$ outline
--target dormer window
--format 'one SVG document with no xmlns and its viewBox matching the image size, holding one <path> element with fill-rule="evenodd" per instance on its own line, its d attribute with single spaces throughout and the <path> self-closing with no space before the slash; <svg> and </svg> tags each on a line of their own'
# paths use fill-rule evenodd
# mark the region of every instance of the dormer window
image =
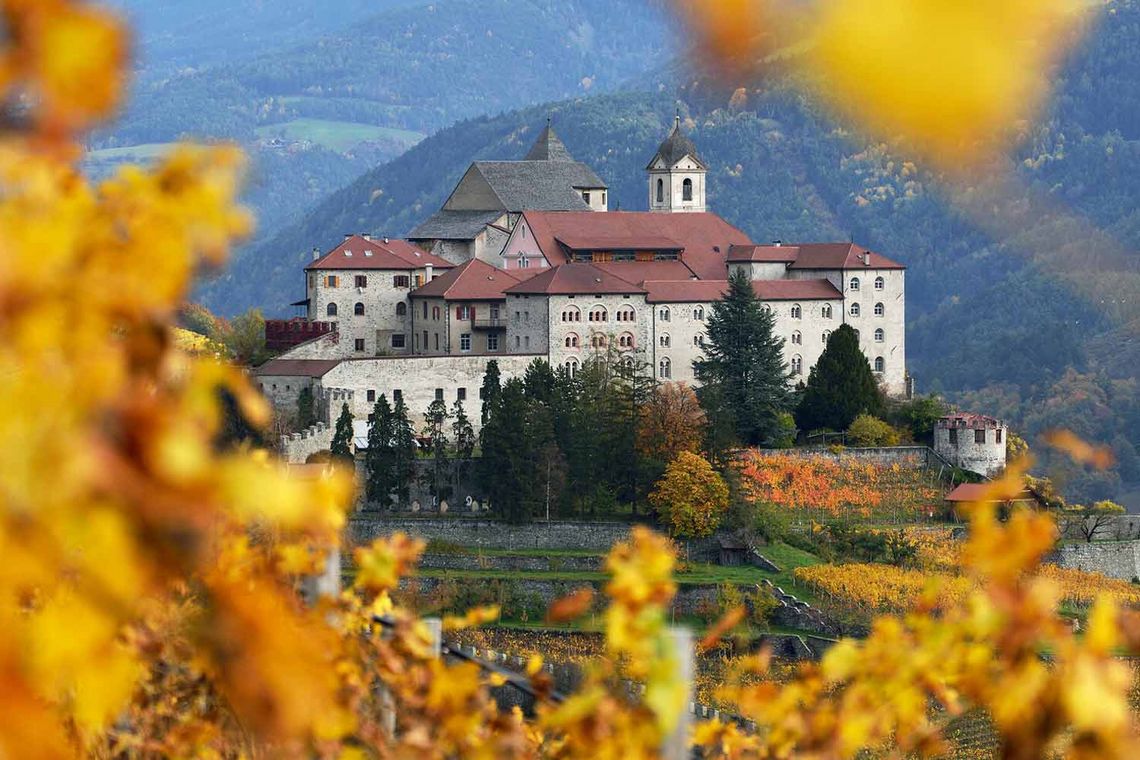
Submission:
<svg viewBox="0 0 1140 760">
<path fill-rule="evenodd" d="M 591 201 L 591 193 L 588 191 L 583 191 L 581 195 L 583 200 L 586 204 L 586 205 L 590 205 Z"/>
</svg>

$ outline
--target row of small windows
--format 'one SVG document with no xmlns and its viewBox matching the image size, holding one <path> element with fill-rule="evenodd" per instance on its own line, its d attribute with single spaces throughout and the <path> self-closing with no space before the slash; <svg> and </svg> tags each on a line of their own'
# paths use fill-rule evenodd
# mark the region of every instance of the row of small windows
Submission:
<svg viewBox="0 0 1140 760">
<path fill-rule="evenodd" d="M 793 375 L 799 375 L 803 374 L 803 360 L 801 356 L 797 354 L 792 356 L 790 362 L 790 368 Z M 876 373 L 881 373 L 885 371 L 885 361 L 883 357 L 876 357 L 873 361 L 873 368 Z"/>
<path fill-rule="evenodd" d="M 833 308 L 831 304 L 823 304 L 821 308 L 821 317 L 825 319 L 829 319 L 833 318 Z M 803 310 L 801 304 L 793 304 L 791 308 L 791 318 L 796 319 L 802 319 Z M 762 308 L 767 312 L 771 313 L 774 310 L 770 304 L 764 304 Z"/>
<path fill-rule="evenodd" d="M 617 337 L 617 345 L 621 348 L 631 349 L 635 347 L 634 336 L 629 333 L 623 333 Z M 607 337 L 600 333 L 596 333 L 590 336 L 590 345 L 594 348 L 604 348 L 607 344 Z M 575 349 L 580 347 L 580 337 L 575 333 L 569 333 L 564 340 L 564 346 L 569 349 Z"/>
<path fill-rule="evenodd" d="M 880 317 L 885 316 L 885 305 L 881 302 L 874 304 L 873 310 L 874 315 Z M 861 312 L 861 308 L 859 303 L 855 302 L 850 305 L 849 312 L 851 316 L 855 317 L 859 316 Z"/>
<path fill-rule="evenodd" d="M 803 341 L 802 334 L 798 329 L 791 334 L 790 342 L 795 345 L 802 345 Z M 883 328 L 877 328 L 874 332 L 874 342 L 883 342 L 885 339 L 885 332 Z M 826 345 L 832 333 L 831 331 L 824 331 L 821 335 L 821 341 Z M 858 330 L 855 335 L 858 337 Z"/>
<path fill-rule="evenodd" d="M 885 287 L 885 279 L 881 276 L 879 276 L 874 279 L 873 285 L 875 290 L 883 290 Z M 849 290 L 857 291 L 860 290 L 861 286 L 860 278 L 854 277 L 850 279 Z"/>
<path fill-rule="evenodd" d="M 685 178 L 682 184 L 682 197 L 684 201 L 693 201 L 693 181 L 689 178 Z M 657 179 L 656 194 L 656 203 L 664 203 L 664 196 L 665 192 L 663 179 Z"/>
</svg>

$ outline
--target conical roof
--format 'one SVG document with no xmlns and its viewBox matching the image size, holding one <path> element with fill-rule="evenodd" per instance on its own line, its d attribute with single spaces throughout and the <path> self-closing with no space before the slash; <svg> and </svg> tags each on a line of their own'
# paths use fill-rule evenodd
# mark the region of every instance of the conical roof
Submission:
<svg viewBox="0 0 1140 760">
<path fill-rule="evenodd" d="M 647 168 L 652 168 L 653 164 L 660 158 L 664 163 L 666 167 L 671 167 L 688 155 L 692 157 L 696 163 L 703 168 L 707 168 L 699 156 L 692 140 L 681 131 L 679 114 L 675 120 L 674 128 L 668 136 L 660 145 L 657 152 Z"/>
<path fill-rule="evenodd" d="M 554 131 L 549 121 L 524 159 L 528 161 L 574 161 L 563 143 Z"/>
</svg>

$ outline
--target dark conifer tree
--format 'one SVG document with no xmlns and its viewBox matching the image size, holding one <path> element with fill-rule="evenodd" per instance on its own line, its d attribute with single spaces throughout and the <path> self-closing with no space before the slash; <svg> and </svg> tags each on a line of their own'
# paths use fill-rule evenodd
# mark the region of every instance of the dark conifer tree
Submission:
<svg viewBox="0 0 1140 760">
<path fill-rule="evenodd" d="M 424 437 L 428 439 L 432 465 L 430 472 L 424 479 L 432 495 L 441 500 L 450 496 L 450 474 L 449 441 L 447 433 L 449 415 L 446 404 L 442 399 L 434 399 L 425 413 L 425 424 L 422 432 Z"/>
<path fill-rule="evenodd" d="M 394 448 L 393 444 L 394 424 L 394 415 L 385 395 L 381 393 L 375 405 L 371 416 L 368 437 L 368 448 L 365 455 L 366 475 L 366 497 L 368 502 L 377 504 L 383 509 L 390 506 L 392 494 L 396 487 Z"/>
<path fill-rule="evenodd" d="M 335 428 L 330 450 L 333 457 L 344 461 L 351 462 L 353 457 L 352 450 L 353 426 L 352 427 L 353 418 L 347 404 L 344 403 L 335 424 Z"/>
<path fill-rule="evenodd" d="M 481 425 L 486 426 L 490 411 L 496 403 L 501 392 L 500 372 L 497 360 L 490 360 L 487 364 L 480 394 L 482 402 L 481 415 Z"/>
<path fill-rule="evenodd" d="M 301 430 L 306 430 L 317 422 L 316 416 L 314 397 L 311 387 L 305 385 L 301 390 L 298 396 L 297 407 L 297 427 Z"/>
<path fill-rule="evenodd" d="M 701 394 L 710 423 L 716 426 L 716 417 L 729 414 L 734 418 L 736 435 L 740 443 L 748 445 L 772 445 L 780 435 L 779 414 L 789 410 L 789 374 L 782 357 L 783 340 L 774 334 L 774 316 L 761 306 L 746 275 L 738 270 L 729 278 L 729 290 L 724 299 L 712 305 L 709 316 L 704 357 L 694 362 L 695 375 L 706 390 Z M 715 409 L 710 403 L 716 398 Z"/>
<path fill-rule="evenodd" d="M 407 408 L 401 395 L 396 400 L 393 412 L 393 466 L 395 489 L 399 504 L 407 504 L 410 494 L 410 486 L 415 474 L 416 443 L 414 430 L 408 416 Z"/>
<path fill-rule="evenodd" d="M 807 431 L 821 429 L 846 430 L 859 414 L 865 413 L 877 416 L 881 414 L 883 405 L 882 395 L 866 357 L 860 348 L 855 330 L 848 325 L 842 325 L 832 333 L 822 354 L 810 373 L 807 384 L 796 412 L 796 422 L 800 429 Z"/>
</svg>

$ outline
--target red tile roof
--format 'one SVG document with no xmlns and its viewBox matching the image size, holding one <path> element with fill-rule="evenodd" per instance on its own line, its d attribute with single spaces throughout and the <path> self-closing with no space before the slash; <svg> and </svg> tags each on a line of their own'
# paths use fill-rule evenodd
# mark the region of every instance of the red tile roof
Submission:
<svg viewBox="0 0 1140 760">
<path fill-rule="evenodd" d="M 524 216 L 538 246 L 552 266 L 566 263 L 567 257 L 557 239 L 622 241 L 622 247 L 637 249 L 640 241 L 660 244 L 662 240 L 674 241 L 682 247 L 681 260 L 702 279 L 723 279 L 726 275 L 726 257 L 730 246 L 750 244 L 747 235 L 713 213 L 589 212 L 556 212 L 526 211 Z"/>
<path fill-rule="evenodd" d="M 582 295 L 623 294 L 637 294 L 646 292 L 642 288 L 632 284 L 590 263 L 569 263 L 546 269 L 542 273 L 506 290 L 508 294 Z"/>
<path fill-rule="evenodd" d="M 254 374 L 260 376 L 282 376 L 321 377 L 339 364 L 341 360 L 272 359 L 254 369 Z"/>
<path fill-rule="evenodd" d="M 680 251 L 685 247 L 680 243 L 668 237 L 649 235 L 617 236 L 592 235 L 587 232 L 557 235 L 556 240 L 566 249 L 573 251 L 649 250 Z"/>
<path fill-rule="evenodd" d="M 729 250 L 727 257 L 728 262 L 759 262 L 790 263 L 795 260 L 799 249 L 795 246 L 773 245 L 733 245 Z"/>
<path fill-rule="evenodd" d="M 429 264 L 438 269 L 450 269 L 455 266 L 444 259 L 429 253 L 403 240 L 391 239 L 366 239 L 362 236 L 354 235 L 347 238 L 336 247 L 306 267 L 306 270 L 342 269 L 357 270 L 408 270 L 421 269 Z"/>
<path fill-rule="evenodd" d="M 905 269 L 904 265 L 898 263 L 854 243 L 809 243 L 790 246 L 781 246 L 781 248 L 794 248 L 796 252 L 795 260 L 789 264 L 789 269 Z M 869 258 L 864 264 L 864 254 Z"/>
<path fill-rule="evenodd" d="M 758 280 L 752 282 L 753 289 L 759 299 L 766 301 L 791 300 L 842 300 L 842 295 L 829 281 L 822 279 L 812 279 L 810 280 Z"/>
<path fill-rule="evenodd" d="M 632 284 L 641 285 L 650 280 L 685 280 L 694 281 L 695 273 L 681 261 L 625 262 L 614 262 L 594 263 L 595 266 Z"/>
<path fill-rule="evenodd" d="M 969 483 L 962 483 L 945 496 L 945 500 L 950 502 L 963 503 L 977 503 L 984 502 L 991 503 L 999 500 L 986 497 L 986 492 L 990 485 L 986 483 L 973 484 Z M 1035 501 L 1037 497 L 1028 489 L 1026 489 L 1009 501 Z"/>
<path fill-rule="evenodd" d="M 515 276 L 517 272 L 498 269 L 478 259 L 471 259 L 410 293 L 410 298 L 441 298 L 451 301 L 472 301 L 501 300 L 505 299 L 504 290 L 518 284 L 522 278 Z"/>
<path fill-rule="evenodd" d="M 727 280 L 661 280 L 644 282 L 644 286 L 648 294 L 647 301 L 651 303 L 666 303 L 713 302 L 721 299 L 728 287 Z"/>
</svg>

